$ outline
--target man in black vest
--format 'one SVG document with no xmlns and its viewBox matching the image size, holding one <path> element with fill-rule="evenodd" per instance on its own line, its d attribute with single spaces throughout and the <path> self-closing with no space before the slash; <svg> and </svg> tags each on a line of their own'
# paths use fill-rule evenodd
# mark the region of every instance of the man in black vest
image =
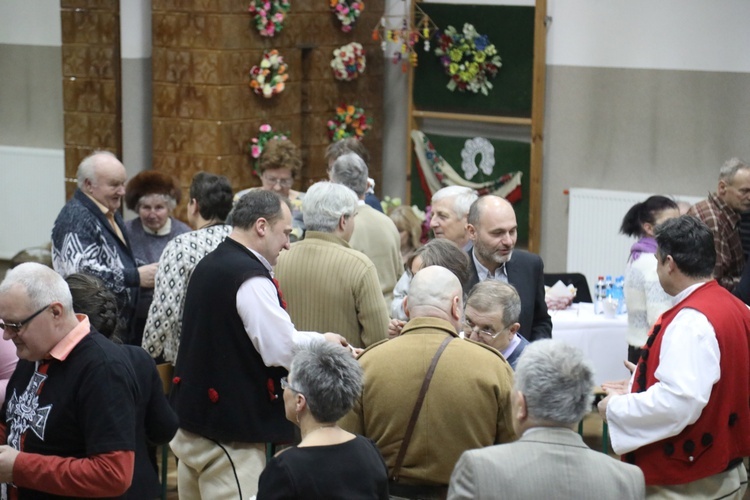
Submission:
<svg viewBox="0 0 750 500">
<path fill-rule="evenodd" d="M 539 256 L 525 251 L 514 249 L 517 238 L 517 222 L 513 207 L 506 199 L 496 196 L 488 195 L 480 198 L 471 205 L 468 216 L 468 231 L 474 246 L 470 254 L 470 265 L 471 277 L 469 289 L 478 282 L 492 279 L 509 283 L 516 288 L 521 300 L 520 334 L 530 341 L 551 337 L 552 325 L 545 301 L 543 262 Z"/>
<path fill-rule="evenodd" d="M 175 370 L 171 400 L 180 419 L 180 428 L 170 446 L 179 459 L 178 484 L 181 499 L 220 498 L 248 498 L 256 493 L 258 479 L 265 465 L 266 443 L 289 443 L 294 439 L 293 426 L 286 420 L 280 378 L 286 375 L 291 362 L 293 345 L 301 342 L 326 340 L 347 345 L 340 335 L 296 331 L 285 309 L 286 304 L 271 271 L 282 249 L 289 249 L 289 236 L 293 228 L 289 204 L 270 191 L 254 190 L 242 197 L 232 213 L 233 230 L 229 237 L 197 264 L 188 286 L 184 310 L 182 335 Z"/>
</svg>

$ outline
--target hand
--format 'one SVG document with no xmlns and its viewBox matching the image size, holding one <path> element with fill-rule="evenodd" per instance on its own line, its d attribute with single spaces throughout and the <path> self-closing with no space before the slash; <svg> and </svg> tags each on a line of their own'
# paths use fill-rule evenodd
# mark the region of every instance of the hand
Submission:
<svg viewBox="0 0 750 500">
<path fill-rule="evenodd" d="M 625 379 L 620 381 L 606 382 L 601 385 L 602 389 L 609 395 L 617 395 L 626 394 L 630 391 L 628 391 L 629 380 Z"/>
<path fill-rule="evenodd" d="M 607 416 L 606 412 L 609 401 L 613 396 L 613 394 L 609 394 L 603 399 L 598 403 L 597 408 L 600 415 L 604 422 L 607 422 Z"/>
<path fill-rule="evenodd" d="M 626 367 L 631 374 L 635 371 L 637 365 L 627 360 L 624 360 L 623 362 L 625 367 Z"/>
<path fill-rule="evenodd" d="M 13 481 L 13 468 L 15 460 L 19 453 L 20 452 L 6 445 L 0 445 L 0 483 L 9 483 Z"/>
<path fill-rule="evenodd" d="M 340 345 L 343 347 L 349 347 L 347 340 L 342 336 L 338 334 L 329 332 L 323 334 L 324 339 L 329 342 Z"/>
<path fill-rule="evenodd" d="M 406 323 L 406 322 L 401 320 L 395 319 L 391 319 L 391 320 L 388 326 L 388 338 L 391 339 L 397 337 L 401 334 L 401 331 Z"/>
<path fill-rule="evenodd" d="M 154 288 L 155 284 L 155 275 L 158 268 L 158 262 L 138 267 L 138 271 L 140 279 L 140 286 L 144 288 Z"/>
</svg>

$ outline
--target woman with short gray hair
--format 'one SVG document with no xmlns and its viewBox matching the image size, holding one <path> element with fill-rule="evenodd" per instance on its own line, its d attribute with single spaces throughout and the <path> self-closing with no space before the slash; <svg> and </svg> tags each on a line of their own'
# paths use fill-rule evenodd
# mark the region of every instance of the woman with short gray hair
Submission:
<svg viewBox="0 0 750 500">
<path fill-rule="evenodd" d="M 313 342 L 296 348 L 289 375 L 281 380 L 287 419 L 299 426 L 302 440 L 298 446 L 283 450 L 270 460 L 260 477 L 257 499 L 345 499 L 354 498 L 388 499 L 386 465 L 376 446 L 370 439 L 344 431 L 336 422 L 352 409 L 362 390 L 364 376 L 358 363 L 345 348 L 325 342 Z"/>
</svg>

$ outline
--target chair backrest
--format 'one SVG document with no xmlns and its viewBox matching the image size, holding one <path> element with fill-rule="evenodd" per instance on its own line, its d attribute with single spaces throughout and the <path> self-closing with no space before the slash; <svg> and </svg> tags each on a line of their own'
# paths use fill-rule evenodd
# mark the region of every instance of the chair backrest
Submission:
<svg viewBox="0 0 750 500">
<path fill-rule="evenodd" d="M 545 286 L 553 286 L 557 281 L 561 281 L 566 285 L 572 285 L 577 289 L 576 296 L 572 302 L 592 302 L 591 290 L 590 289 L 585 276 L 580 273 L 544 273 L 544 282 Z"/>
<path fill-rule="evenodd" d="M 163 386 L 164 393 L 168 395 L 172 384 L 172 379 L 174 368 L 171 363 L 162 363 L 157 365 L 157 370 L 159 373 Z"/>
</svg>

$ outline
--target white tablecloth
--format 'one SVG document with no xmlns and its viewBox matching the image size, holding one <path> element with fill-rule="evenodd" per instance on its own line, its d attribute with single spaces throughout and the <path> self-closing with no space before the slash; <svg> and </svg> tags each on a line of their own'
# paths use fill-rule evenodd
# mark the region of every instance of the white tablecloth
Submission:
<svg viewBox="0 0 750 500">
<path fill-rule="evenodd" d="M 603 314 L 595 315 L 593 311 L 593 303 L 578 303 L 565 310 L 557 311 L 549 311 L 553 324 L 552 337 L 581 349 L 585 357 L 593 364 L 595 371 L 595 383 L 600 384 L 606 381 L 620 380 L 629 377 L 629 373 L 622 363 L 627 359 L 627 343 L 626 339 L 627 321 L 627 314 L 619 315 L 613 319 L 606 319 Z"/>
</svg>

